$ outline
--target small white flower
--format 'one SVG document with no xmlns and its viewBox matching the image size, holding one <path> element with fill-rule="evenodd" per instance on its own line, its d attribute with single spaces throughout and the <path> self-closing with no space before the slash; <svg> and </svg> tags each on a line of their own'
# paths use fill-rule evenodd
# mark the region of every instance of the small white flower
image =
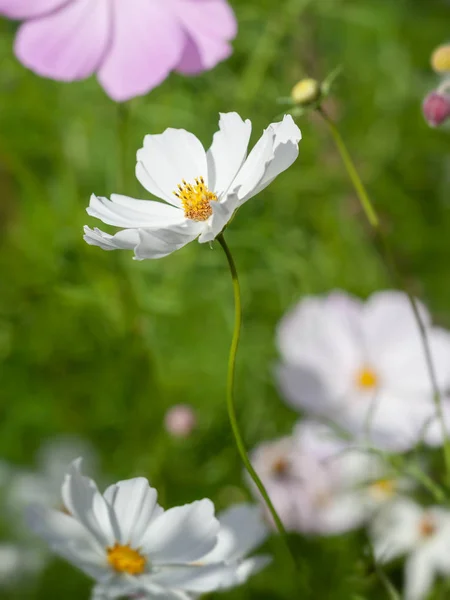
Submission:
<svg viewBox="0 0 450 600">
<path fill-rule="evenodd" d="M 98 584 L 95 591 L 97 597 L 117 598 L 125 595 L 144 594 L 150 598 L 164 598 L 168 600 L 180 600 L 188 598 L 190 594 L 199 594 L 221 588 L 236 577 L 235 567 L 222 563 L 203 564 L 202 559 L 216 546 L 220 525 L 214 514 L 214 507 L 211 501 L 206 499 L 165 511 L 157 502 L 157 493 L 143 477 L 119 482 L 107 488 L 103 495 L 97 490 L 96 482 L 80 474 L 80 459 L 72 464 L 62 487 L 63 500 L 69 514 L 36 506 L 30 511 L 29 522 L 32 529 L 46 540 L 54 551 L 95 579 Z"/>
<path fill-rule="evenodd" d="M 290 116 L 285 116 L 282 122 L 269 125 L 247 158 L 247 149 L 251 132 L 251 122 L 242 120 L 237 113 L 220 114 L 219 129 L 214 136 L 212 145 L 206 153 L 201 143 L 193 134 L 181 129 L 169 129 L 158 135 L 147 135 L 144 140 L 144 147 L 137 152 L 136 176 L 147 192 L 165 201 L 139 200 L 116 194 L 109 199 L 92 195 L 87 213 L 105 223 L 123 229 L 114 236 L 86 226 L 84 238 L 88 244 L 99 246 L 105 250 L 132 249 L 137 260 L 162 258 L 197 238 L 202 243 L 213 241 L 223 229 L 239 206 L 260 192 L 293 163 L 298 155 L 298 144 L 302 135 Z"/>
<path fill-rule="evenodd" d="M 324 535 L 337 534 L 359 527 L 367 521 L 381 505 L 395 497 L 397 493 L 410 486 L 409 481 L 399 480 L 389 467 L 379 457 L 359 449 L 340 438 L 328 427 L 308 420 L 298 425 L 292 437 L 259 446 L 252 456 L 254 466 L 264 483 L 271 499 L 287 529 L 294 531 Z"/>
<path fill-rule="evenodd" d="M 404 594 L 405 600 L 422 600 L 427 598 L 437 575 L 450 575 L 450 512 L 438 506 L 424 508 L 408 499 L 399 499 L 382 510 L 371 526 L 371 535 L 373 542 L 376 559 L 382 562 L 387 562 L 400 556 L 406 555 L 405 569 Z"/>
<path fill-rule="evenodd" d="M 282 392 L 292 405 L 334 421 L 358 437 L 376 446 L 394 450 L 407 450 L 423 438 L 430 444 L 442 443 L 441 431 L 436 422 L 436 414 L 423 346 L 416 321 L 406 296 L 402 293 L 386 291 L 374 294 L 365 303 L 344 293 L 333 293 L 324 297 L 308 297 L 283 318 L 278 329 L 278 344 L 283 361 L 277 372 Z M 446 331 L 432 326 L 430 317 L 424 306 L 420 305 L 419 309 L 426 328 L 439 385 L 444 392 L 450 385 L 450 334 Z M 448 416 L 450 404 L 446 400 L 444 409 Z"/>
</svg>

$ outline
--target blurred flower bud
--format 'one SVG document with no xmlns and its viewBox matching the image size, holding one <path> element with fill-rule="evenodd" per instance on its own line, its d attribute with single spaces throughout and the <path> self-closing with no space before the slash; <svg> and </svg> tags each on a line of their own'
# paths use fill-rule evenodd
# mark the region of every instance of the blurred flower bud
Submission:
<svg viewBox="0 0 450 600">
<path fill-rule="evenodd" d="M 431 63 L 432 67 L 435 71 L 439 73 L 443 73 L 450 72 L 450 44 L 445 44 L 447 45 L 442 45 L 435 49 L 432 55 L 431 59 Z"/>
<path fill-rule="evenodd" d="M 318 101 L 321 96 L 321 88 L 319 82 L 311 78 L 307 78 L 302 80 L 296 84 L 293 88 L 291 92 L 291 97 L 294 103 L 298 105 L 306 106 Z"/>
<path fill-rule="evenodd" d="M 168 410 L 165 416 L 165 427 L 168 433 L 175 437 L 188 437 L 196 426 L 197 422 L 196 416 L 193 410 L 189 405 L 180 404 L 174 406 Z"/>
<path fill-rule="evenodd" d="M 436 127 L 443 124 L 450 116 L 450 95 L 443 92 L 433 91 L 427 95 L 423 103 L 423 114 L 428 124 L 433 127 Z"/>
</svg>

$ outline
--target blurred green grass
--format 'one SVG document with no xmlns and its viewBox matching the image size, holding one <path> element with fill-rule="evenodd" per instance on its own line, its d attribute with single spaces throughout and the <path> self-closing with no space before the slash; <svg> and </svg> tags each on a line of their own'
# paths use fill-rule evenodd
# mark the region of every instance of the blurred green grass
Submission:
<svg viewBox="0 0 450 600">
<path fill-rule="evenodd" d="M 205 496 L 213 498 L 219 508 L 247 497 L 240 464 L 232 443 L 224 402 L 226 365 L 233 315 L 230 279 L 220 248 L 192 244 L 162 261 L 133 262 L 129 253 L 112 254 L 87 246 L 82 239 L 82 224 L 97 224 L 84 213 L 90 193 L 122 192 L 137 197 L 147 197 L 134 178 L 134 154 L 146 132 L 158 132 L 169 126 L 190 129 L 208 145 L 217 126 L 218 112 L 234 110 L 254 121 L 254 140 L 281 109 L 277 102 L 305 74 L 322 79 L 339 63 L 344 69 L 328 109 L 335 115 L 390 235 L 398 261 L 416 291 L 429 303 L 439 322 L 450 326 L 449 232 L 450 220 L 448 132 L 428 129 L 419 109 L 424 93 L 436 83 L 428 65 L 431 50 L 448 36 L 450 5 L 445 0 L 282 0 L 233 0 L 240 26 L 233 57 L 212 71 L 192 80 L 174 75 L 150 95 L 130 102 L 128 185 L 118 190 L 117 107 L 105 96 L 95 80 L 67 85 L 40 79 L 19 66 L 11 53 L 15 23 L 0 21 L 1 86 L 0 137 L 0 361 L 1 417 L 0 456 L 19 464 L 30 464 L 42 440 L 63 432 L 83 434 L 97 445 L 106 471 L 122 478 L 142 473 L 160 488 L 163 504 L 172 505 Z M 303 136 L 300 159 L 259 197 L 242 207 L 227 235 L 240 271 L 244 297 L 244 329 L 238 363 L 237 393 L 239 417 L 248 447 L 288 432 L 297 417 L 280 400 L 271 374 L 275 360 L 274 329 L 283 312 L 302 295 L 340 287 L 363 296 L 390 284 L 332 143 L 322 123 L 313 117 L 300 119 Z M 365 567 L 360 533 L 329 540 L 295 539 L 305 562 L 295 582 L 275 540 L 266 544 L 276 557 L 274 565 L 243 588 L 226 594 L 231 598 L 331 598 L 338 600 L 384 596 Z M 56 561 L 39 581 L 37 590 L 2 593 L 2 598 L 70 599 L 88 598 L 89 583 L 70 567 Z M 188 441 L 172 440 L 162 427 L 165 410 L 179 402 L 192 404 L 199 416 L 198 430 Z"/>
</svg>

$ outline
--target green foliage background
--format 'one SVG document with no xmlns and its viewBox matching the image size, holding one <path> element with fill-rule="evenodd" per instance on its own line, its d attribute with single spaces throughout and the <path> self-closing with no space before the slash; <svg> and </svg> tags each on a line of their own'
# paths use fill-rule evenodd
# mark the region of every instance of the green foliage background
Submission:
<svg viewBox="0 0 450 600">
<path fill-rule="evenodd" d="M 339 63 L 344 69 L 328 108 L 338 121 L 390 235 L 398 262 L 416 290 L 431 306 L 439 323 L 450 325 L 449 229 L 450 219 L 448 132 L 428 128 L 420 109 L 423 96 L 436 82 L 428 64 L 431 50 L 449 36 L 450 4 L 444 0 L 232 0 L 240 26 L 233 57 L 201 77 L 189 79 L 174 74 L 149 96 L 131 101 L 126 155 L 129 180 L 119 185 L 118 108 L 93 80 L 67 85 L 40 79 L 17 63 L 11 52 L 15 23 L 0 21 L 0 325 L 1 457 L 28 466 L 43 439 L 62 433 L 78 433 L 93 441 L 101 453 L 104 470 L 118 478 L 145 474 L 160 491 L 162 504 L 169 506 L 208 496 L 221 508 L 249 497 L 228 425 L 225 404 L 225 377 L 233 314 L 231 284 L 221 247 L 193 244 L 161 261 L 133 262 L 129 253 L 105 253 L 82 242 L 82 224 L 97 224 L 84 213 L 91 193 L 121 192 L 145 198 L 145 193 L 134 179 L 134 155 L 146 132 L 159 132 L 169 126 L 192 130 L 208 145 L 217 126 L 218 112 L 234 110 L 254 121 L 254 139 L 283 110 L 277 103 L 303 75 L 323 78 Z M 227 235 L 242 277 L 245 322 L 239 358 L 237 390 L 239 417 L 248 446 L 288 433 L 297 417 L 278 396 L 272 374 L 276 356 L 273 332 L 283 312 L 303 295 L 339 287 L 363 296 L 391 285 L 325 125 L 313 115 L 298 120 L 304 136 L 298 162 L 257 198 L 242 207 Z M 295 578 L 276 539 L 266 543 L 276 562 L 247 586 L 222 596 L 237 599 L 332 598 L 336 600 L 385 597 L 367 565 L 361 533 L 328 539 L 294 539 L 303 565 Z M 0 594 L 3 599 L 88 599 L 90 582 L 67 565 L 55 561 L 33 589 Z M 198 414 L 199 428 L 189 440 L 172 440 L 162 427 L 165 410 L 179 402 L 192 404 Z"/>
</svg>

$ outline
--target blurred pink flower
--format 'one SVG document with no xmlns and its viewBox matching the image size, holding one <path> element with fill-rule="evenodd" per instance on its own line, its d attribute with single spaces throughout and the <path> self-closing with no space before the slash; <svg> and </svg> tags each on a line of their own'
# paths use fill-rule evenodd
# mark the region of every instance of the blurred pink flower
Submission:
<svg viewBox="0 0 450 600">
<path fill-rule="evenodd" d="M 252 463 L 263 482 L 272 501 L 286 528 L 290 531 L 320 535 L 334 535 L 360 527 L 383 505 L 401 492 L 410 488 L 412 483 L 405 479 L 399 479 L 386 463 L 377 456 L 367 452 L 341 439 L 327 426 L 308 420 L 298 424 L 292 436 L 260 444 L 252 454 Z M 259 494 L 253 485 L 254 494 L 259 498 Z"/>
<path fill-rule="evenodd" d="M 168 410 L 165 416 L 165 427 L 168 432 L 175 437 L 188 437 L 197 424 L 196 416 L 192 408 L 188 405 L 179 404 L 174 406 Z"/>
<path fill-rule="evenodd" d="M 428 124 L 433 127 L 437 127 L 443 124 L 446 120 L 450 118 L 450 95 L 444 92 L 437 91 L 433 91 L 426 96 L 423 103 L 423 114 Z"/>
<path fill-rule="evenodd" d="M 174 70 L 184 74 L 195 74 L 211 68 L 231 54 L 230 42 L 236 35 L 236 23 L 234 15 L 226 0 L 0 0 L 0 15 L 26 21 L 19 29 L 15 43 L 15 52 L 19 60 L 38 75 L 62 81 L 81 80 L 97 72 L 99 82 L 114 101 L 125 101 L 133 97 L 145 94 L 157 86 Z"/>
</svg>

